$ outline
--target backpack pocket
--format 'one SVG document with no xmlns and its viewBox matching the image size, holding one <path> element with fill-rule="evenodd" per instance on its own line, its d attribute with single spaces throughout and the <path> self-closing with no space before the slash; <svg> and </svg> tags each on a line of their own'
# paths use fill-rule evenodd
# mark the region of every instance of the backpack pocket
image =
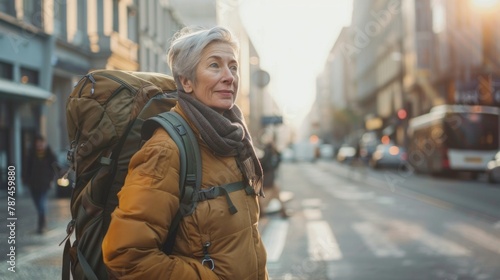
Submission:
<svg viewBox="0 0 500 280">
<path fill-rule="evenodd" d="M 79 236 L 78 240 L 71 250 L 71 256 L 72 266 L 71 268 L 74 279 L 108 279 L 106 268 L 103 262 L 102 252 L 103 228 L 103 214 L 102 207 L 99 207 L 91 202 L 88 193 L 83 193 L 82 202 L 79 208 L 76 223 L 77 236 Z"/>
</svg>

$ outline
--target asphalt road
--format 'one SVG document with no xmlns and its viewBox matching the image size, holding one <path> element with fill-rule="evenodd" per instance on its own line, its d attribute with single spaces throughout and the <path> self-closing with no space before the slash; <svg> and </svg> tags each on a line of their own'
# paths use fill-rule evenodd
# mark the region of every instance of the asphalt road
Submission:
<svg viewBox="0 0 500 280">
<path fill-rule="evenodd" d="M 443 279 L 447 280 L 470 279 L 499 280 L 500 276 L 500 188 L 491 186 L 483 180 L 473 181 L 463 178 L 434 178 L 417 174 L 402 173 L 396 170 L 352 170 L 335 162 L 291 163 L 284 162 L 278 177 L 283 190 L 294 196 L 286 205 L 294 211 L 290 218 L 284 220 L 277 214 L 270 214 L 263 218 L 259 226 L 268 251 L 268 269 L 271 280 L 310 279 L 378 279 L 382 280 L 401 279 Z M 0 212 L 0 219 L 4 224 L 0 229 L 0 279 L 60 279 L 62 247 L 58 245 L 65 238 L 65 228 L 69 218 L 69 200 L 52 198 L 50 204 L 49 231 L 43 235 L 37 235 L 35 210 L 29 196 L 16 198 L 16 220 L 11 220 L 6 206 Z M 10 271 L 11 245 L 9 241 L 13 231 L 15 242 L 15 272 Z M 7 205 L 7 199 L 4 194 L 1 198 L 1 205 Z M 15 230 L 11 231 L 8 225 L 15 221 Z"/>
<path fill-rule="evenodd" d="M 280 174 L 280 182 L 284 190 L 293 192 L 296 196 L 287 205 L 296 212 L 290 219 L 284 220 L 277 215 L 268 217 L 262 232 L 269 256 L 268 268 L 272 279 L 439 279 L 500 279 L 500 211 L 500 188 L 495 188 L 482 181 L 468 181 L 462 178 L 449 179 L 429 177 L 415 174 L 394 176 L 395 170 L 374 171 L 366 169 L 364 174 L 333 162 L 319 162 L 315 163 L 283 164 Z"/>
</svg>

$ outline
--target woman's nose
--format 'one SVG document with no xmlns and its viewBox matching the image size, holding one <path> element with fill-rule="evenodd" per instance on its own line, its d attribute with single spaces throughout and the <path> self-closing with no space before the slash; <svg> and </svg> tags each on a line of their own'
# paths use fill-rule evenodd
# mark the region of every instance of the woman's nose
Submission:
<svg viewBox="0 0 500 280">
<path fill-rule="evenodd" d="M 235 77 L 235 73 L 233 73 L 229 67 L 225 67 L 224 69 L 223 78 L 223 82 L 230 83 L 232 83 L 234 81 Z"/>
</svg>

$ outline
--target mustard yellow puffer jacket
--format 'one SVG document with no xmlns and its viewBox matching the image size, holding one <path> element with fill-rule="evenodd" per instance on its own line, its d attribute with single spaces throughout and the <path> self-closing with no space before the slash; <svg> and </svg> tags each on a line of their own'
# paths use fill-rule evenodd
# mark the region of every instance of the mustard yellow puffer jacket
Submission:
<svg viewBox="0 0 500 280">
<path fill-rule="evenodd" d="M 111 223 L 103 243 L 103 257 L 112 278 L 125 279 L 171 279 L 175 280 L 216 279 L 242 280 L 249 279 L 268 279 L 266 267 L 266 253 L 258 229 L 259 206 L 255 195 L 247 195 L 244 190 L 231 192 L 229 197 L 239 211 L 232 215 L 228 212 L 228 204 L 224 196 L 198 203 L 195 212 L 181 221 L 172 255 L 167 256 L 161 250 L 173 218 L 179 207 L 179 150 L 167 132 L 162 129 L 157 129 L 150 140 L 132 157 L 124 186 L 118 195 L 120 204 L 113 213 Z M 216 156 L 201 139 L 197 130 L 188 122 L 198 136 L 202 160 L 202 189 L 239 181 L 243 179 L 234 157 L 224 157 Z M 213 271 L 206 265 L 201 265 L 204 256 L 203 245 L 210 241 L 208 252 L 215 265 Z M 173 109 L 185 117 L 179 106 Z"/>
</svg>

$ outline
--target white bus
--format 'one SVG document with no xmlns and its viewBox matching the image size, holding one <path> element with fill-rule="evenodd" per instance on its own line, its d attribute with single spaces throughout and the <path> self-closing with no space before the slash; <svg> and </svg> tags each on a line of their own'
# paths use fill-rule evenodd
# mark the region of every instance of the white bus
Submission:
<svg viewBox="0 0 500 280">
<path fill-rule="evenodd" d="M 430 112 L 409 120 L 408 133 L 409 144 L 408 149 L 408 162 L 416 171 L 438 175 L 453 175 L 459 172 L 470 172 L 475 177 L 485 171 L 487 162 L 492 159 L 499 148 L 499 124 L 500 108 L 487 106 L 465 105 L 441 105 L 432 108 Z"/>
</svg>

